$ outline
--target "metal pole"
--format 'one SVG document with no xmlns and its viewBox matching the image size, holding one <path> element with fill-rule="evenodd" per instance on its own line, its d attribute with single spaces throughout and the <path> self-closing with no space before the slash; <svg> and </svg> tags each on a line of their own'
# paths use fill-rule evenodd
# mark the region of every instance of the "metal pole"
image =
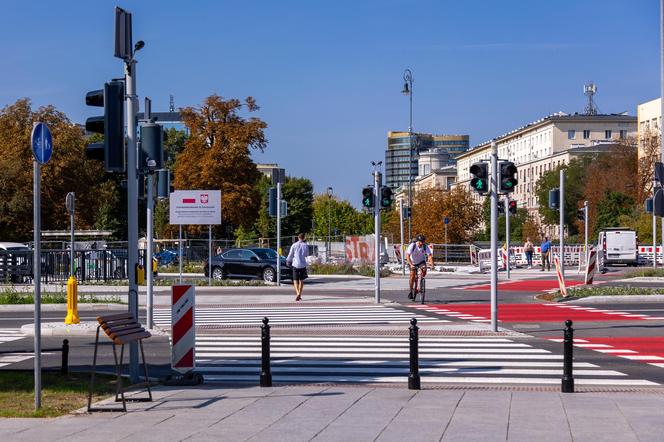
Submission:
<svg viewBox="0 0 664 442">
<path fill-rule="evenodd" d="M 653 268 L 657 267 L 657 258 L 656 254 L 657 238 L 657 219 L 655 214 L 656 212 L 656 198 L 657 190 L 655 181 L 653 181 L 653 206 L 652 225 L 653 247 Z"/>
<path fill-rule="evenodd" d="M 41 283 L 41 252 L 40 237 L 41 223 L 40 202 L 41 198 L 40 191 L 40 163 L 34 159 L 33 164 L 33 214 L 34 234 L 33 238 L 34 244 L 33 250 L 34 298 L 34 387 L 35 395 L 34 400 L 35 410 L 41 409 L 41 392 L 42 388 L 41 381 Z"/>
<path fill-rule="evenodd" d="M 147 327 L 152 330 L 153 326 L 153 273 L 152 269 L 153 257 L 153 235 L 154 199 L 153 191 L 154 175 L 152 171 L 149 171 L 147 178 L 147 227 L 147 248 L 146 252 L 147 256 L 146 274 L 147 278 L 146 284 L 147 296 Z"/>
<path fill-rule="evenodd" d="M 75 240 L 75 227 L 74 214 L 74 210 L 71 210 L 70 215 L 70 239 L 71 243 L 70 250 L 70 276 L 75 278 L 74 260 Z"/>
<path fill-rule="evenodd" d="M 559 204 L 560 224 L 559 232 L 560 238 L 560 249 L 559 253 L 560 261 L 560 267 L 561 273 L 564 279 L 564 227 L 565 223 L 564 219 L 565 211 L 564 186 L 565 178 L 565 173 L 564 169 L 560 169 L 560 200 Z"/>
<path fill-rule="evenodd" d="M 329 192 L 329 190 L 332 188 L 328 188 L 328 241 L 326 257 L 328 263 L 330 260 L 331 238 L 331 214 L 330 210 L 331 196 Z"/>
<path fill-rule="evenodd" d="M 277 260 L 276 269 L 277 273 L 276 278 L 277 286 L 281 286 L 281 256 L 280 252 L 281 246 L 281 178 L 277 183 L 277 221 L 276 219 L 277 227 Z"/>
<path fill-rule="evenodd" d="M 178 248 L 178 252 L 179 278 L 179 283 L 182 284 L 182 257 L 183 259 L 182 252 L 182 226 L 180 223 L 179 228 Z"/>
<path fill-rule="evenodd" d="M 137 148 L 136 115 L 138 108 L 138 98 L 136 94 L 136 61 L 132 59 L 125 63 L 126 104 L 127 112 L 127 200 L 128 208 L 127 217 L 128 233 L 127 237 L 128 241 L 127 267 L 128 281 L 128 310 L 137 320 L 139 315 L 138 302 L 138 288 L 136 278 L 136 267 L 138 263 L 138 201 L 137 168 Z M 138 347 L 136 341 L 130 343 L 130 379 L 133 384 L 139 381 Z"/>
<path fill-rule="evenodd" d="M 490 229 L 491 251 L 491 327 L 494 332 L 498 332 L 497 317 L 498 313 L 497 292 L 497 288 L 498 270 L 497 266 L 498 230 L 498 204 L 497 181 L 497 145 L 495 141 L 492 141 L 491 166 L 491 184 L 490 188 L 491 208 L 491 224 Z"/>
<path fill-rule="evenodd" d="M 374 216 L 375 238 L 375 264 L 374 268 L 375 272 L 375 302 L 380 304 L 380 241 L 381 229 L 380 206 L 381 174 L 377 165 L 374 171 Z"/>
<path fill-rule="evenodd" d="M 506 236 L 506 252 L 507 256 L 506 261 L 506 276 L 509 281 L 510 277 L 510 211 L 509 209 L 510 197 L 509 193 L 506 193 L 505 198 Z"/>
<path fill-rule="evenodd" d="M 588 201 L 584 201 L 584 235 L 585 241 L 584 245 L 585 255 L 585 264 L 587 267 L 588 263 L 589 251 L 588 247 L 589 237 L 588 232 L 589 228 L 588 209 Z"/>
<path fill-rule="evenodd" d="M 400 205 L 400 252 L 402 268 L 402 275 L 406 276 L 405 275 L 405 259 L 404 238 L 404 229 L 403 214 L 404 210 L 403 199 Z"/>
<path fill-rule="evenodd" d="M 563 346 L 564 353 L 563 368 L 563 375 L 561 385 L 561 391 L 564 393 L 574 393 L 573 363 L 573 335 L 572 320 L 566 320 L 565 323 Z"/>
<path fill-rule="evenodd" d="M 664 0 L 660 0 L 660 95 L 661 99 L 660 108 L 660 161 L 664 161 L 664 127 L 662 127 L 662 123 L 664 123 Z M 661 227 L 662 237 L 661 241 L 663 258 L 664 260 L 664 219 L 663 218 Z M 657 251 L 655 245 L 654 250 L 654 262 L 657 262 Z M 661 186 L 664 186 L 664 183 L 660 183 Z M 655 212 L 653 209 L 653 217 Z M 654 199 L 653 201 L 653 208 L 654 206 Z"/>
<path fill-rule="evenodd" d="M 445 231 L 445 262 L 447 265 L 448 261 L 448 224 L 446 223 L 444 223 Z"/>
<path fill-rule="evenodd" d="M 212 284 L 212 276 L 211 272 L 212 266 L 211 260 L 212 262 L 212 228 L 210 224 L 208 227 L 208 232 L 209 236 L 208 241 L 209 245 L 208 258 L 208 275 L 209 280 L 208 282 L 210 287 Z"/>
</svg>

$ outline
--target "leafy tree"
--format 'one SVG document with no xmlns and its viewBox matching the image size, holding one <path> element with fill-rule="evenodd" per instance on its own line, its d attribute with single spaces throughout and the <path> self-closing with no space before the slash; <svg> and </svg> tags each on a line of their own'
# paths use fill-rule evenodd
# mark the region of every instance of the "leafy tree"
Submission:
<svg viewBox="0 0 664 442">
<path fill-rule="evenodd" d="M 594 232 L 596 234 L 602 229 L 608 227 L 621 227 L 619 224 L 621 216 L 631 216 L 634 205 L 634 201 L 632 197 L 619 192 L 607 190 L 605 194 L 605 198 L 598 204 L 598 214 Z"/>
<path fill-rule="evenodd" d="M 186 143 L 187 135 L 186 131 L 173 128 L 169 128 L 164 130 L 165 139 L 163 145 L 164 149 L 165 167 L 173 171 L 177 155 L 183 150 Z"/>
<path fill-rule="evenodd" d="M 340 201 L 336 197 L 325 194 L 319 194 L 314 196 L 313 206 L 312 204 L 313 214 L 314 234 L 316 238 L 327 238 L 328 232 L 328 225 L 332 236 L 336 229 L 337 235 L 361 235 L 373 233 L 374 229 L 373 218 L 372 214 L 359 212 L 346 200 Z"/>
<path fill-rule="evenodd" d="M 312 206 L 313 202 L 313 184 L 309 179 L 301 178 L 286 177 L 285 181 L 282 186 L 282 199 L 286 201 L 288 205 L 288 215 L 281 220 L 282 236 L 296 236 L 298 233 L 310 231 L 313 212 Z M 254 226 L 254 230 L 261 237 L 276 237 L 276 218 L 270 217 L 268 213 L 268 196 L 269 188 L 273 186 L 270 178 L 263 176 L 256 185 L 257 191 L 261 198 L 260 209 L 257 220 Z"/>
<path fill-rule="evenodd" d="M 531 241 L 535 241 L 539 237 L 538 230 L 534 221 L 528 213 L 527 209 L 522 208 L 518 208 L 516 214 L 510 214 L 510 242 L 515 243 L 525 241 L 526 237 L 530 237 Z M 479 238 L 482 240 L 490 240 L 490 234 L 491 217 L 490 208 L 490 198 L 486 197 L 482 206 L 482 216 L 485 229 Z M 498 241 L 502 242 L 506 241 L 506 214 L 498 215 Z M 535 233 L 533 236 L 533 230 Z"/>
<path fill-rule="evenodd" d="M 12 104 L 0 109 L 0 187 L 3 197 L 0 203 L 0 229 L 3 233 L 3 239 L 24 241 L 32 237 L 33 223 L 33 166 L 33 157 L 30 145 L 30 139 L 33 123 L 40 121 L 48 124 L 53 136 L 53 153 L 50 162 L 41 168 L 41 203 L 42 225 L 43 229 L 68 229 L 69 218 L 64 206 L 65 197 L 68 192 L 76 192 L 76 206 L 75 221 L 77 229 L 88 229 L 92 227 L 104 200 L 111 193 L 109 186 L 101 186 L 108 178 L 100 162 L 86 160 L 84 153 L 85 138 L 82 129 L 70 121 L 66 115 L 52 106 L 44 106 L 33 111 L 29 99 L 21 99 Z"/>
<path fill-rule="evenodd" d="M 222 220 L 224 224 L 217 229 L 218 233 L 227 231 L 226 225 L 251 227 L 257 220 L 261 197 L 257 192 L 256 185 L 261 176 L 250 156 L 251 150 L 264 150 L 267 144 L 264 131 L 268 125 L 257 117 L 245 118 L 238 113 L 243 105 L 250 113 L 260 109 L 252 97 L 246 98 L 244 104 L 237 99 L 225 100 L 216 94 L 206 98 L 200 108 L 187 107 L 181 111 L 182 118 L 190 133 L 181 152 L 176 156 L 174 185 L 178 189 L 222 189 Z"/>
</svg>

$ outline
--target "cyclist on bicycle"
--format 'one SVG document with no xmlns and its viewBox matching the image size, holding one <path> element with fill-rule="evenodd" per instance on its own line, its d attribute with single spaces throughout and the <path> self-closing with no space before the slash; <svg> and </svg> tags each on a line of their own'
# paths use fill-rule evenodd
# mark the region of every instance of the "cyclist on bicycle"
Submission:
<svg viewBox="0 0 664 442">
<path fill-rule="evenodd" d="M 413 291 L 418 271 L 421 267 L 422 277 L 426 277 L 427 265 L 427 261 L 433 268 L 433 257 L 428 247 L 425 243 L 425 237 L 419 233 L 416 237 L 416 241 L 410 244 L 406 252 L 406 259 L 410 267 L 410 272 L 409 285 L 410 289 L 408 297 L 410 299 L 414 299 L 415 295 Z"/>
</svg>

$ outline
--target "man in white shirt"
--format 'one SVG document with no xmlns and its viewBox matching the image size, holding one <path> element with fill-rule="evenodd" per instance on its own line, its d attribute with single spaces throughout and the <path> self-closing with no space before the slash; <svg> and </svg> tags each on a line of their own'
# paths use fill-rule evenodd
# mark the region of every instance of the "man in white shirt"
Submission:
<svg viewBox="0 0 664 442">
<path fill-rule="evenodd" d="M 422 234 L 416 236 L 416 242 L 410 244 L 406 252 L 406 258 L 410 268 L 410 276 L 409 283 L 410 291 L 408 297 L 410 299 L 414 299 L 417 291 L 417 287 L 415 287 L 415 294 L 413 290 L 418 270 L 421 266 L 422 276 L 426 276 L 427 266 L 427 260 L 432 268 L 433 266 L 433 257 L 428 247 L 425 243 L 425 238 Z"/>
<path fill-rule="evenodd" d="M 308 277 L 306 269 L 307 266 L 306 259 L 308 252 L 308 247 L 305 241 L 305 237 L 304 233 L 300 233 L 298 236 L 299 241 L 293 244 L 291 247 L 286 261 L 288 266 L 292 267 L 293 277 L 293 282 L 296 292 L 296 297 L 295 301 L 300 301 L 302 293 L 304 280 Z"/>
</svg>

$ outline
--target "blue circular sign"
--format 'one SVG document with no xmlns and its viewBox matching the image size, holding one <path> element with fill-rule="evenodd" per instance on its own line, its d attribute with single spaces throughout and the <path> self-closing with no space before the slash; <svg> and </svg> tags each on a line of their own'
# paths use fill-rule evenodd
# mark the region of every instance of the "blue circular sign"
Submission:
<svg viewBox="0 0 664 442">
<path fill-rule="evenodd" d="M 46 124 L 41 122 L 39 122 L 34 125 L 31 137 L 32 150 L 35 158 L 39 163 L 45 164 L 51 159 L 53 145 L 51 132 Z"/>
<path fill-rule="evenodd" d="M 444 219 L 444 224 L 449 224 L 449 219 L 450 218 L 446 217 Z"/>
</svg>

